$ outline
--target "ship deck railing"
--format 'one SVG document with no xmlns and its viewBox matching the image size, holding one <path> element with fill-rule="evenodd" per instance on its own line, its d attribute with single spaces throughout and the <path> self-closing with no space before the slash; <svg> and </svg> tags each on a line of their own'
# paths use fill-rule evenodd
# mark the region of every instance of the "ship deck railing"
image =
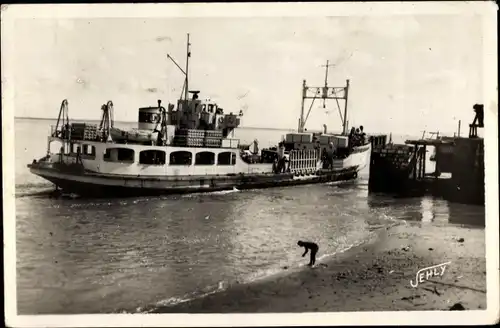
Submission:
<svg viewBox="0 0 500 328">
<path fill-rule="evenodd" d="M 319 154 L 320 154 L 318 150 L 292 150 L 289 154 L 289 168 L 292 173 L 296 172 L 305 171 L 315 171 L 317 168 L 319 158 Z"/>
</svg>

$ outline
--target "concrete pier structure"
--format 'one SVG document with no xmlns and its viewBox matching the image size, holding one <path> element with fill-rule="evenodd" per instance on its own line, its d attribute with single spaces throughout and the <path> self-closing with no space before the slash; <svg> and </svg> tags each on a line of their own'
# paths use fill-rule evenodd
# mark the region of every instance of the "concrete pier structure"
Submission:
<svg viewBox="0 0 500 328">
<path fill-rule="evenodd" d="M 477 115 L 470 127 L 469 137 L 443 137 L 435 139 L 429 139 L 407 140 L 404 145 L 378 144 L 373 140 L 370 168 L 369 187 L 369 192 L 378 192 L 389 193 L 401 196 L 421 196 L 426 194 L 446 199 L 450 201 L 462 203 L 484 205 L 484 177 L 484 139 L 477 136 L 477 127 L 483 128 L 482 113 L 482 105 L 475 104 L 474 109 Z M 434 158 L 436 166 L 434 173 L 426 173 L 427 149 L 431 145 L 436 151 Z M 444 177 L 443 173 L 448 173 L 448 177 Z"/>
<path fill-rule="evenodd" d="M 463 203 L 484 204 L 485 194 L 485 190 L 484 151 L 484 139 L 480 138 L 456 138 L 454 145 L 453 160 L 451 181 L 448 192 L 447 191 L 444 196 L 447 200 Z"/>
</svg>

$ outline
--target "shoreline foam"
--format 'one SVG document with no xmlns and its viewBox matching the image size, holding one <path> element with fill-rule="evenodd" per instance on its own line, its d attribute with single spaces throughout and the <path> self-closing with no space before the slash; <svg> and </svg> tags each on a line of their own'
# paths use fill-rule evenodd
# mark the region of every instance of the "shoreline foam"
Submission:
<svg viewBox="0 0 500 328">
<path fill-rule="evenodd" d="M 203 292 L 197 291 L 186 294 L 182 296 L 173 296 L 160 301 L 153 305 L 138 307 L 135 311 L 129 312 L 125 310 L 118 310 L 117 313 L 143 313 L 141 314 L 155 313 L 160 308 L 173 307 L 183 303 L 195 301 L 211 295 L 220 293 L 229 289 L 240 288 L 243 286 L 269 281 L 305 270 L 308 270 L 306 261 L 305 259 L 302 263 L 288 267 L 274 268 L 267 269 L 257 274 L 252 274 L 236 280 L 232 282 L 224 281 L 220 281 L 217 287 L 207 292 Z M 383 225 L 378 225 L 375 230 L 372 229 L 366 239 L 357 242 L 333 253 L 324 254 L 318 257 L 316 261 L 327 261 L 335 256 L 339 256 L 343 254 L 368 243 L 373 243 L 376 239 L 377 230 L 389 228 Z M 319 262 L 315 267 L 323 265 Z M 399 221 L 394 224 L 404 224 Z"/>
<path fill-rule="evenodd" d="M 270 281 L 306 270 L 308 270 L 306 260 L 301 264 L 285 268 L 277 269 L 278 268 L 264 270 L 264 273 L 253 275 L 239 279 L 233 282 L 221 281 L 221 283 L 225 283 L 227 285 L 221 287 L 219 282 L 219 286 L 213 290 L 205 293 L 197 294 L 197 292 L 189 293 L 181 297 L 171 297 L 156 303 L 156 305 L 145 307 L 139 307 L 135 313 L 141 313 L 146 314 L 151 313 L 155 313 L 158 309 L 177 306 L 184 303 L 197 301 L 208 296 L 224 292 L 230 289 L 239 288 L 250 285 Z M 376 231 L 371 231 L 367 239 L 355 243 L 345 248 L 332 253 L 322 255 L 317 258 L 318 262 L 323 261 L 327 261 L 335 256 L 340 256 L 344 253 L 352 250 L 366 244 L 375 242 L 376 238 Z M 379 226 L 377 230 L 387 228 L 384 226 Z M 321 262 L 315 266 L 316 267 L 321 266 Z M 267 275 L 266 272 L 272 272 Z"/>
<path fill-rule="evenodd" d="M 467 309 L 486 309 L 486 267 L 484 229 L 471 229 L 455 226 L 440 227 L 418 223 L 408 223 L 380 229 L 370 241 L 332 257 L 328 257 L 312 269 L 292 270 L 285 274 L 275 275 L 246 284 L 231 286 L 226 290 L 171 306 L 157 307 L 151 313 L 208 313 L 290 312 L 375 311 L 412 310 L 447 310 L 456 303 L 460 303 Z M 410 281 L 419 269 L 449 261 L 452 262 L 444 275 L 427 282 L 416 288 L 411 287 Z M 461 237 L 466 241 L 460 242 Z"/>
</svg>

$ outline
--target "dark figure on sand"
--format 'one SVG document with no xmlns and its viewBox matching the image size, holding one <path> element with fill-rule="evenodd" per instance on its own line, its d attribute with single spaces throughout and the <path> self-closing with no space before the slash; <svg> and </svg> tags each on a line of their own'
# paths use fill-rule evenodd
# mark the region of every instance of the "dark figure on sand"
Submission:
<svg viewBox="0 0 500 328">
<path fill-rule="evenodd" d="M 297 245 L 305 248 L 305 251 L 303 255 L 301 256 L 304 257 L 310 249 L 311 252 L 310 255 L 310 261 L 308 265 L 311 266 L 312 266 L 315 264 L 316 256 L 318 249 L 319 248 L 317 244 L 312 242 L 298 241 Z"/>
</svg>

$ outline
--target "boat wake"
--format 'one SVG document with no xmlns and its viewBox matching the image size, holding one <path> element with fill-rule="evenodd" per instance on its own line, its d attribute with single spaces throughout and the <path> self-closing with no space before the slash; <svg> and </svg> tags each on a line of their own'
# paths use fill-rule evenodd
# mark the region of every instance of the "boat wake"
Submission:
<svg viewBox="0 0 500 328">
<path fill-rule="evenodd" d="M 54 186 L 49 183 L 27 183 L 25 184 L 20 184 L 15 186 L 15 197 L 18 198 L 33 196 L 43 196 L 50 195 L 54 190 Z"/>
<path fill-rule="evenodd" d="M 325 185 L 334 186 L 354 185 L 356 184 L 355 180 L 340 180 L 338 181 L 326 182 Z"/>
<path fill-rule="evenodd" d="M 232 193 L 239 192 L 241 191 L 236 188 L 234 186 L 232 190 L 230 190 L 216 191 L 208 193 L 206 194 L 219 195 L 229 194 Z"/>
<path fill-rule="evenodd" d="M 238 192 L 241 192 L 236 187 L 232 187 L 234 188 L 230 190 L 212 191 L 213 192 L 196 193 L 183 195 L 182 198 L 190 198 L 197 197 L 201 195 L 223 195 L 230 194 Z"/>
</svg>

